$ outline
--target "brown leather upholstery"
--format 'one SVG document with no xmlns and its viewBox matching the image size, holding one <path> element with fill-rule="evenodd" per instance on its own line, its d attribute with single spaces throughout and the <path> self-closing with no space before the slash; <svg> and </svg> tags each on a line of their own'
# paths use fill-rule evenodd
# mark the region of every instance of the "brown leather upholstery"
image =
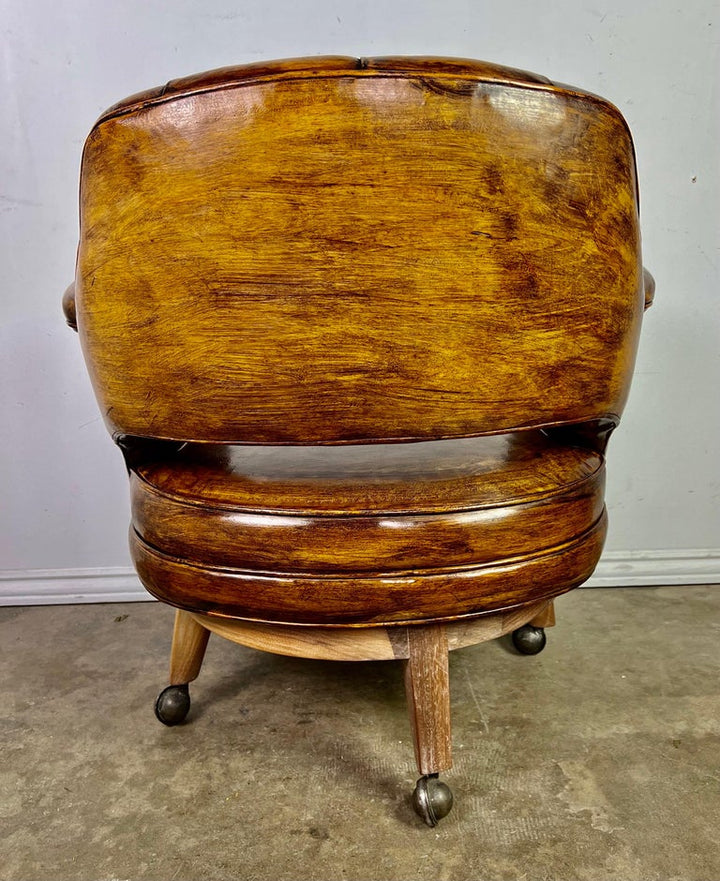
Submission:
<svg viewBox="0 0 720 881">
<path fill-rule="evenodd" d="M 644 302 L 633 145 L 618 109 L 594 96 L 489 64 L 431 59 L 330 59 L 225 70 L 171 84 L 156 94 L 127 102 L 102 117 L 88 138 L 83 157 L 80 242 L 76 284 L 78 326 L 103 414 L 113 434 L 236 443 L 324 443 L 457 437 L 605 418 L 617 422 L 627 397 Z"/>
<path fill-rule="evenodd" d="M 538 431 L 518 434 L 412 444 L 339 447 L 231 447 L 219 445 L 188 445 L 172 458 L 138 466 L 131 475 L 133 514 L 132 550 L 147 587 L 163 600 L 196 610 L 274 621 L 361 623 L 466 615 L 555 595 L 581 582 L 596 564 L 604 534 L 604 458 L 596 451 L 554 443 Z M 311 604 L 304 604 L 309 591 L 315 596 Z"/>
<path fill-rule="evenodd" d="M 246 645 L 286 654 L 329 659 L 403 659 L 418 769 L 415 809 L 432 826 L 452 804 L 436 774 L 451 767 L 448 651 L 511 632 L 520 652 L 538 652 L 554 619 L 552 599 L 589 578 L 601 554 L 607 521 L 604 504 L 605 447 L 627 400 L 643 311 L 653 301 L 654 281 L 642 268 L 634 148 L 620 111 L 599 97 L 522 71 L 464 59 L 327 57 L 263 63 L 187 77 L 122 101 L 101 116 L 85 144 L 81 181 L 81 233 L 75 282 L 66 293 L 63 310 L 79 336 L 104 419 L 127 459 L 132 495 L 131 549 L 140 579 L 153 595 L 177 607 L 169 685 L 159 696 L 155 712 L 166 725 L 182 721 L 190 708 L 187 684 L 198 676 L 210 632 Z"/>
</svg>

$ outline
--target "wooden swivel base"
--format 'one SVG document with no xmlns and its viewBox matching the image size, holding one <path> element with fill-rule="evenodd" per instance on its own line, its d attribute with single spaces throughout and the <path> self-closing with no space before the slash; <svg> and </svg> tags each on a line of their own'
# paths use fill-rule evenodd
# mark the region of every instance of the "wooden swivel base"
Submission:
<svg viewBox="0 0 720 881">
<path fill-rule="evenodd" d="M 176 614 L 170 664 L 170 684 L 160 695 L 156 703 L 156 715 L 164 724 L 173 725 L 183 721 L 190 708 L 188 684 L 198 676 L 211 632 L 245 646 L 279 654 L 315 659 L 347 661 L 382 660 L 402 660 L 405 668 L 405 686 L 418 769 L 421 775 L 413 797 L 415 809 L 428 825 L 433 826 L 452 808 L 452 795 L 447 785 L 437 780 L 437 774 L 452 767 L 448 653 L 453 650 L 493 639 L 512 631 L 516 647 L 523 653 L 535 654 L 545 646 L 544 628 L 555 624 L 553 602 L 543 601 L 508 611 L 455 622 L 390 627 L 340 628 L 297 625 L 265 624 L 224 618 L 178 610 Z"/>
</svg>

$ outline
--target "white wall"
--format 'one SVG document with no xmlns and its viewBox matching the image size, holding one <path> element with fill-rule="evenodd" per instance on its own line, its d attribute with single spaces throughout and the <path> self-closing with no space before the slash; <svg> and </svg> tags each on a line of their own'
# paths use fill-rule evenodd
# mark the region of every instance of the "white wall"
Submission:
<svg viewBox="0 0 720 881">
<path fill-rule="evenodd" d="M 0 600 L 58 598 L 134 590 L 126 547 L 127 491 L 122 461 L 104 430 L 86 376 L 76 336 L 63 326 L 59 298 L 73 275 L 77 228 L 77 182 L 82 141 L 100 110 L 124 96 L 181 75 L 230 64 L 310 54 L 432 54 L 481 58 L 524 68 L 600 93 L 625 113 L 636 140 L 641 184 L 645 261 L 658 280 L 657 304 L 647 317 L 633 391 L 624 420 L 611 445 L 609 496 L 611 528 L 602 576 L 621 581 L 720 580 L 720 533 L 717 440 L 720 435 L 720 316 L 718 308 L 718 83 L 718 18 L 715 0 L 653 3 L 628 0 L 560 0 L 546 5 L 533 0 L 354 0 L 195 0 L 1 0 L 0 28 L 3 40 L 0 208 L 2 260 L 0 414 L 2 497 Z"/>
</svg>

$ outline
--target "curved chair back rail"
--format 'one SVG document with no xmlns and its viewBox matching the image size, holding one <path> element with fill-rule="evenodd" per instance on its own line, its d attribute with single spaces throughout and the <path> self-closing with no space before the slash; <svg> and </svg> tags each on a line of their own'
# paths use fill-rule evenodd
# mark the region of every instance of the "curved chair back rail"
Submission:
<svg viewBox="0 0 720 881">
<path fill-rule="evenodd" d="M 182 80 L 124 102 L 103 115 L 86 142 L 82 171 L 80 245 L 76 280 L 77 322 L 93 383 L 109 428 L 117 435 L 232 443 L 333 443 L 454 437 L 619 417 L 628 393 L 644 302 L 634 158 L 630 136 L 619 112 L 604 100 L 521 72 L 479 63 L 433 60 L 327 58 L 236 68 Z"/>
</svg>

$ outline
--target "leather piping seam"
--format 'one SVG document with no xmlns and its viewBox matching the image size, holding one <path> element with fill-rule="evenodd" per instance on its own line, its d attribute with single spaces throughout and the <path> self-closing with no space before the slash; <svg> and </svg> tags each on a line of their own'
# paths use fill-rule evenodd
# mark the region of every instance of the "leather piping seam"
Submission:
<svg viewBox="0 0 720 881">
<path fill-rule="evenodd" d="M 303 441 L 297 440 L 248 441 L 235 438 L 204 438 L 157 435 L 139 435 L 117 430 L 111 434 L 116 445 L 119 439 L 126 437 L 133 437 L 139 440 L 149 440 L 166 441 L 181 444 L 262 447 L 307 447 L 311 446 L 334 447 L 365 446 L 413 443 L 424 443 L 484 437 L 489 437 L 526 432 L 536 432 L 554 428 L 579 426 L 597 419 L 608 419 L 614 423 L 613 429 L 617 428 L 620 422 L 620 415 L 612 411 L 572 420 L 561 419 L 552 421 L 531 422 L 488 430 L 427 436 L 409 435 L 386 437 L 357 437 L 352 439 Z M 587 451 L 587 447 L 579 443 L 568 442 L 562 446 Z"/>
<path fill-rule="evenodd" d="M 419 71 L 403 70 L 391 71 L 372 68 L 352 69 L 339 68 L 334 71 L 326 70 L 318 74 L 308 70 L 278 72 L 249 76 L 245 79 L 205 86 L 191 87 L 179 93 L 168 93 L 167 89 L 173 81 L 166 82 L 159 95 L 121 109 L 108 111 L 99 117 L 92 128 L 93 132 L 106 122 L 146 110 L 158 105 L 193 97 L 197 95 L 289 80 L 296 81 L 346 78 L 351 79 L 369 78 L 386 79 L 440 79 L 472 81 L 516 89 L 525 89 L 583 100 L 595 105 L 615 118 L 621 125 L 630 141 L 634 153 L 634 146 L 629 126 L 622 113 L 615 105 L 600 96 L 551 81 L 544 83 L 523 82 L 489 77 L 469 72 Z"/>
<path fill-rule="evenodd" d="M 335 631 L 380 628 L 393 628 L 407 626 L 422 626 L 428 623 L 436 624 L 441 623 L 463 623 L 479 618 L 506 614 L 525 607 L 552 601 L 573 589 L 573 587 L 565 587 L 559 590 L 549 591 L 537 600 L 528 600 L 499 607 L 439 617 L 392 620 L 372 620 L 361 623 L 352 622 L 338 623 L 312 623 L 289 621 L 277 619 L 265 619 L 248 616 L 234 615 L 215 610 L 195 611 L 189 610 L 166 599 L 156 598 L 179 609 L 184 609 L 195 615 L 208 617 L 222 621 L 239 621 L 245 623 L 292 628 L 306 628 L 325 629 Z M 151 589 L 145 588 L 152 596 L 156 596 Z"/>
</svg>

